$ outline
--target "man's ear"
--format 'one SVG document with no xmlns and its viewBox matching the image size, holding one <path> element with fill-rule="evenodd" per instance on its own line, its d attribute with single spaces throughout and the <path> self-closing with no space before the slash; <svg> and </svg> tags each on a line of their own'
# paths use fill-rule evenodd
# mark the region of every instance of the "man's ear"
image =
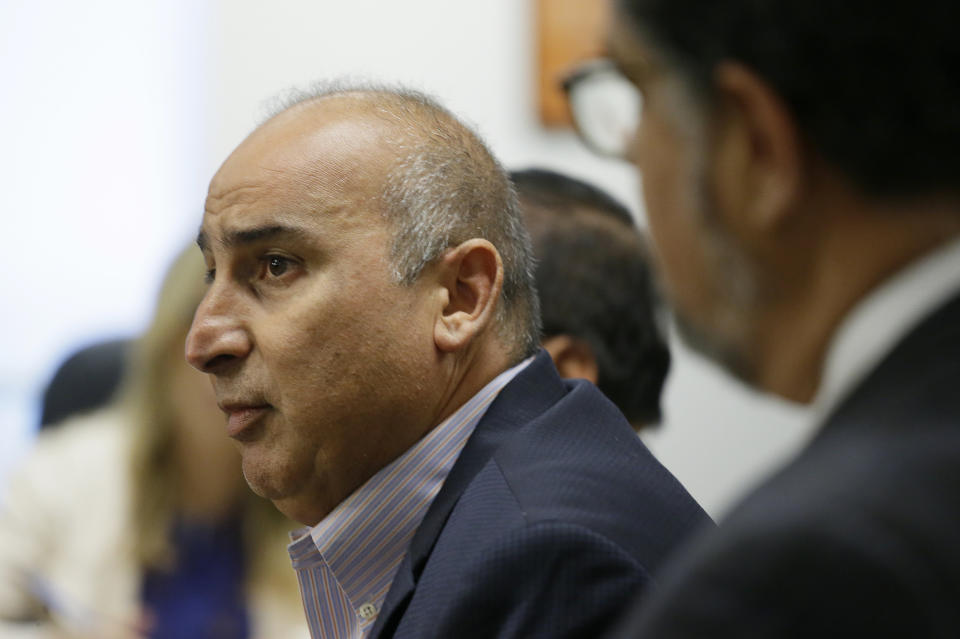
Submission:
<svg viewBox="0 0 960 639">
<path fill-rule="evenodd" d="M 727 219 L 728 223 L 748 227 L 739 229 L 750 235 L 769 232 L 788 218 L 802 189 L 804 149 L 793 115 L 781 97 L 765 82 L 753 72 L 739 63 L 728 61 L 718 64 L 714 74 L 714 87 L 719 98 L 718 116 L 713 134 L 712 174 L 714 181 L 714 190 L 721 211 L 737 211 L 737 219 Z"/>
<path fill-rule="evenodd" d="M 477 238 L 469 240 L 447 251 L 437 265 L 440 286 L 444 288 L 446 300 L 436 319 L 434 329 L 434 340 L 438 349 L 445 352 L 453 352 L 468 346 L 474 338 L 492 323 L 503 283 L 503 269 L 501 257 L 493 244 L 486 240 Z"/>
<path fill-rule="evenodd" d="M 592 350 L 586 342 L 566 334 L 560 334 L 545 338 L 542 342 L 543 348 L 548 351 L 561 377 L 585 379 L 595 384 L 598 384 L 598 366 L 596 358 Z"/>
</svg>

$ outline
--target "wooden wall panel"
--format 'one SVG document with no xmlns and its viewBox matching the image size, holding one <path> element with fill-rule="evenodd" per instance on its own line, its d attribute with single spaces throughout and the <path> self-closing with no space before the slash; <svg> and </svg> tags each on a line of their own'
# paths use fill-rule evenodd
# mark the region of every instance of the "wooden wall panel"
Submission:
<svg viewBox="0 0 960 639">
<path fill-rule="evenodd" d="M 560 80 L 580 62 L 603 54 L 604 48 L 604 34 L 611 11 L 610 0 L 536 0 L 537 45 L 538 55 L 538 102 L 541 121 L 546 126 L 568 126 L 572 124 L 569 109 L 560 86 Z"/>
</svg>

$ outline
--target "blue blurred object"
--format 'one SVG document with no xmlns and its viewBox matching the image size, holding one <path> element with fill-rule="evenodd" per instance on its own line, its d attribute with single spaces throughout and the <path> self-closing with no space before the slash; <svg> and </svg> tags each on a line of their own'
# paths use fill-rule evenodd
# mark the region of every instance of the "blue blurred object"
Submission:
<svg viewBox="0 0 960 639">
<path fill-rule="evenodd" d="M 142 600 L 153 624 L 148 633 L 151 639 L 177 639 L 191 637 L 202 637 L 206 639 L 247 639 L 251 631 L 244 598 L 244 561 L 240 518 L 234 516 L 226 522 L 210 525 L 178 521 L 174 526 L 172 533 L 177 559 L 175 567 L 169 571 L 151 569 L 146 572 L 143 583 Z"/>
</svg>

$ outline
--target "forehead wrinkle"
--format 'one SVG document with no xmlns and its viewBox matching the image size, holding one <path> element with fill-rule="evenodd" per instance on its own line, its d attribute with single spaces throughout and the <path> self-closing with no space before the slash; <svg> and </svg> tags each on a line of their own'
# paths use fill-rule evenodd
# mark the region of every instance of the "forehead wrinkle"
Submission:
<svg viewBox="0 0 960 639">
<path fill-rule="evenodd" d="M 310 155 L 296 165 L 287 177 L 291 183 L 296 184 L 304 191 L 313 195 L 319 192 L 335 192 L 346 196 L 377 191 L 387 176 L 387 163 L 382 146 L 370 140 L 353 139 L 345 140 L 332 153 L 327 150 L 335 141 L 329 140 L 318 146 L 309 149 Z"/>
<path fill-rule="evenodd" d="M 339 186 L 359 171 L 355 166 L 341 167 L 327 158 L 311 161 L 303 150 L 293 149 L 296 155 L 290 153 L 291 149 L 286 149 L 278 159 L 276 150 L 267 150 L 246 167 L 238 169 L 236 165 L 226 164 L 212 183 L 206 199 L 206 212 L 213 213 L 234 207 L 261 203 L 265 200 L 291 195 L 293 200 L 305 200 L 305 195 L 320 191 L 330 194 L 331 186 Z M 263 150 L 255 148 L 251 151 L 255 153 Z"/>
<path fill-rule="evenodd" d="M 372 159 L 362 151 L 367 147 L 354 145 L 353 148 L 344 148 L 342 153 L 325 155 L 318 152 L 312 160 L 307 158 L 286 170 L 268 169 L 279 176 L 277 192 L 282 192 L 298 203 L 302 211 L 332 217 L 348 218 L 363 212 L 380 215 L 380 196 L 387 173 L 382 158 Z"/>
<path fill-rule="evenodd" d="M 364 189 L 358 186 L 354 187 L 346 183 L 350 176 L 346 175 L 339 182 L 332 184 L 313 175 L 310 170 L 299 167 L 290 171 L 273 170 L 282 174 L 285 181 L 275 192 L 285 194 L 294 207 L 286 206 L 290 214 L 322 215 L 328 218 L 345 217 L 363 208 L 367 199 L 364 195 Z"/>
<path fill-rule="evenodd" d="M 221 188 L 208 194 L 205 207 L 205 213 L 215 215 L 237 207 L 250 207 L 260 205 L 268 208 L 271 200 L 280 199 L 276 196 L 293 195 L 292 202 L 284 202 L 284 208 L 290 208 L 291 203 L 296 206 L 306 202 L 305 191 L 296 184 L 290 184 L 289 176 L 291 172 L 279 169 L 264 168 L 265 172 L 275 175 L 279 178 L 274 181 L 259 181 L 255 180 L 245 181 L 225 189 Z"/>
<path fill-rule="evenodd" d="M 308 108 L 287 119 L 282 114 L 268 122 L 250 137 L 220 171 L 219 179 L 210 185 L 205 210 L 207 215 L 217 216 L 226 212 L 232 222 L 239 222 L 251 213 L 250 223 L 267 225 L 314 215 L 329 219 L 338 218 L 347 223 L 353 233 L 362 232 L 360 226 L 369 226 L 369 221 L 360 212 L 379 214 L 380 192 L 395 154 L 384 148 L 385 138 L 389 135 L 384 124 L 371 118 L 369 113 L 340 111 L 336 109 Z M 232 224 L 217 230 L 227 233 Z"/>
<path fill-rule="evenodd" d="M 314 193 L 306 193 L 288 185 L 268 194 L 258 187 L 242 186 L 224 192 L 217 197 L 228 201 L 214 210 L 208 209 L 208 213 L 218 217 L 226 213 L 221 222 L 207 229 L 202 227 L 197 240 L 203 242 L 200 248 L 209 248 L 213 241 L 217 247 L 229 249 L 267 239 L 294 236 L 304 239 L 311 235 L 309 229 L 314 226 L 308 220 L 348 220 L 356 224 L 359 220 L 350 220 L 358 209 L 358 202 L 349 198 L 337 197 L 326 190 L 320 190 Z M 284 191 L 296 194 L 296 198 L 270 197 Z M 231 211 L 239 208 L 238 215 L 232 215 Z"/>
<path fill-rule="evenodd" d="M 297 165 L 286 169 L 272 168 L 264 168 L 265 172 L 277 177 L 272 187 L 275 192 L 289 196 L 304 203 L 310 200 L 325 200 L 346 201 L 350 199 L 344 196 L 356 190 L 348 182 L 351 173 L 350 169 L 335 170 L 334 175 L 327 177 L 328 172 L 314 166 L 305 167 Z"/>
<path fill-rule="evenodd" d="M 221 179 L 219 185 L 216 181 L 212 183 L 205 202 L 205 213 L 214 214 L 238 206 L 246 205 L 260 201 L 264 198 L 264 190 L 272 188 L 268 184 L 255 180 L 245 180 L 224 186 Z"/>
</svg>

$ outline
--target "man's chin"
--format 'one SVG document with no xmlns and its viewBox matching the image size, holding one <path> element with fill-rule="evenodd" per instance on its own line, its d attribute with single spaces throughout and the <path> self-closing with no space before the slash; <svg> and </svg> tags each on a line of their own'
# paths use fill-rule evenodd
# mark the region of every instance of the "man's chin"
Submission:
<svg viewBox="0 0 960 639">
<path fill-rule="evenodd" d="M 320 522 L 329 513 L 330 509 L 318 508 L 316 503 L 296 496 L 284 497 L 271 500 L 275 507 L 284 515 L 291 520 L 307 526 L 314 526 Z"/>
<path fill-rule="evenodd" d="M 253 493 L 260 497 L 273 500 L 272 494 L 263 483 L 244 472 L 243 474 L 247 484 Z"/>
<path fill-rule="evenodd" d="M 296 476 L 292 475 L 281 476 L 270 472 L 271 469 L 284 468 L 284 464 L 276 461 L 269 463 L 261 463 L 253 456 L 244 455 L 242 467 L 245 480 L 252 491 L 257 495 L 271 501 L 278 510 L 290 519 L 305 525 L 313 526 L 325 517 L 330 509 L 324 504 L 318 504 L 316 499 L 309 498 L 308 491 L 303 490 L 303 483 L 296 481 Z"/>
<path fill-rule="evenodd" d="M 259 496 L 274 501 L 283 498 L 287 493 L 282 487 L 282 482 L 269 471 L 271 464 L 261 463 L 251 451 L 242 451 L 242 472 L 245 480 L 252 491 Z"/>
</svg>

